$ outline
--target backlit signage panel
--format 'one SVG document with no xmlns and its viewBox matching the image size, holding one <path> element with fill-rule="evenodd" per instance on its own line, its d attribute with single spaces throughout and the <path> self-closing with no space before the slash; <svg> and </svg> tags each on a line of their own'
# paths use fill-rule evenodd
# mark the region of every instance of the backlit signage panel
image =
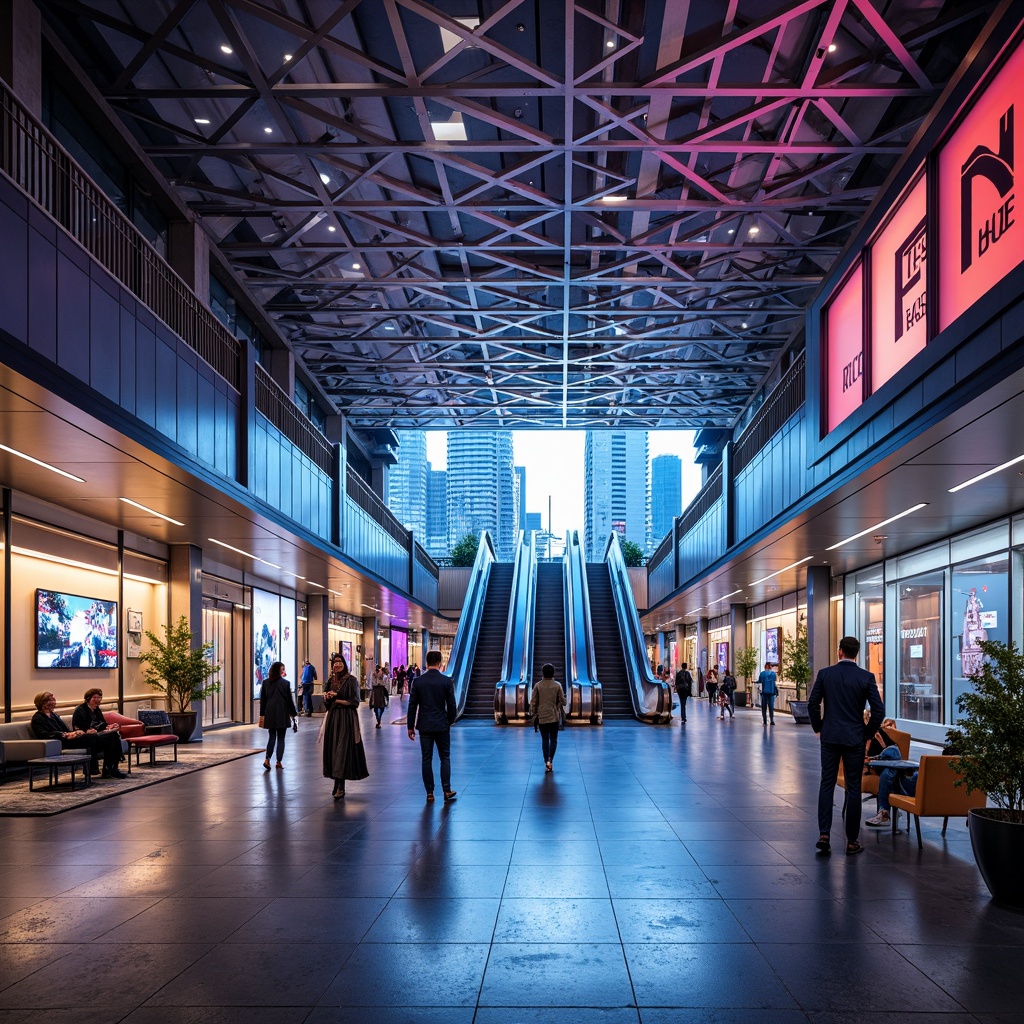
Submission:
<svg viewBox="0 0 1024 1024">
<path fill-rule="evenodd" d="M 972 109 L 941 150 L 938 161 L 940 226 L 939 253 L 939 330 L 944 329 L 1024 259 L 1024 233 L 1017 207 L 1017 176 L 1024 167 L 1024 123 L 1018 123 L 1024 115 L 1020 86 L 1024 72 L 1024 48 L 1018 49 L 975 101 Z"/>
<path fill-rule="evenodd" d="M 914 356 L 925 348 L 927 342 L 926 297 L 927 260 L 926 237 L 926 183 L 923 175 L 903 198 L 887 225 L 871 246 L 871 391 L 876 391 Z"/>
<path fill-rule="evenodd" d="M 862 404 L 864 391 L 863 302 L 863 268 L 859 263 L 831 301 L 825 313 L 827 354 L 826 363 L 826 382 L 828 431 L 832 430 Z"/>
</svg>

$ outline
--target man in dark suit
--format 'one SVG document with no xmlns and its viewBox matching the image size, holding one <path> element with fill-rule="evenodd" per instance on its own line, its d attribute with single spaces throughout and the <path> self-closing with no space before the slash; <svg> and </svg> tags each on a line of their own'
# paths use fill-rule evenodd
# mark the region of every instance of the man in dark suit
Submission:
<svg viewBox="0 0 1024 1024">
<path fill-rule="evenodd" d="M 453 678 L 440 672 L 441 652 L 434 650 L 426 654 L 427 670 L 416 678 L 411 690 L 407 721 L 409 740 L 415 740 L 417 723 L 419 728 L 422 759 L 422 776 L 429 803 L 434 801 L 433 751 L 436 744 L 440 760 L 441 783 L 446 803 L 456 799 L 456 793 L 451 787 L 450 742 L 450 727 L 457 715 Z"/>
<path fill-rule="evenodd" d="M 808 700 L 808 710 L 812 727 L 821 738 L 821 778 L 818 803 L 819 838 L 816 845 L 820 853 L 830 853 L 830 832 L 833 813 L 833 798 L 840 760 L 844 768 L 846 788 L 846 812 L 847 856 L 862 852 L 863 848 L 858 841 L 861 822 L 861 784 L 867 739 L 875 734 L 885 715 L 874 675 L 855 665 L 861 644 L 855 637 L 844 637 L 839 644 L 839 662 L 818 672 Z M 870 718 L 865 725 L 864 706 L 870 707 Z M 826 707 L 822 715 L 822 700 Z"/>
</svg>

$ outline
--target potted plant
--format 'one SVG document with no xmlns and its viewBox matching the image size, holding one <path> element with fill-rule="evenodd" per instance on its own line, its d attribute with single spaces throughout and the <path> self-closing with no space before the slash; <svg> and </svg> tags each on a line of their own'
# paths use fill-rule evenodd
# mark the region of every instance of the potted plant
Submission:
<svg viewBox="0 0 1024 1024">
<path fill-rule="evenodd" d="M 963 777 L 955 785 L 966 785 L 968 792 L 984 792 L 996 806 L 970 810 L 968 819 L 972 848 L 983 878 L 995 902 L 1024 908 L 1024 875 L 1020 872 L 1024 857 L 1024 656 L 1015 645 L 986 640 L 978 643 L 985 658 L 979 670 L 970 677 L 974 690 L 960 694 L 955 703 L 962 716 L 947 734 L 947 744 L 958 753 L 952 767 Z"/>
<path fill-rule="evenodd" d="M 176 624 L 163 625 L 165 636 L 162 640 L 151 631 L 145 633 L 152 647 L 141 655 L 140 660 L 146 663 L 145 678 L 148 684 L 166 697 L 173 730 L 181 742 L 188 742 L 196 726 L 197 712 L 190 705 L 220 690 L 219 682 L 208 680 L 220 671 L 220 666 L 212 664 L 208 656 L 213 647 L 210 642 L 193 647 L 193 636 L 186 618 L 183 614 Z"/>
<path fill-rule="evenodd" d="M 809 724 L 810 720 L 806 701 L 804 697 L 806 689 L 811 680 L 811 664 L 806 626 L 802 620 L 797 625 L 796 639 L 791 638 L 787 631 L 784 635 L 784 641 L 782 653 L 782 675 L 795 686 L 797 699 L 790 702 L 790 710 L 796 723 Z"/>
<path fill-rule="evenodd" d="M 734 671 L 745 679 L 745 690 L 742 702 L 736 701 L 742 706 L 747 706 L 749 699 L 747 695 L 751 693 L 751 680 L 757 670 L 758 664 L 758 650 L 753 647 L 738 648 L 735 655 L 734 666 Z"/>
</svg>

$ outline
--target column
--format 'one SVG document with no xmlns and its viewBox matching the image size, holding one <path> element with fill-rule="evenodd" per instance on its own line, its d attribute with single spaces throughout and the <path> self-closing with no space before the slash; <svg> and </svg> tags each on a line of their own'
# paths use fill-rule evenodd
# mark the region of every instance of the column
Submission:
<svg viewBox="0 0 1024 1024">
<path fill-rule="evenodd" d="M 0 0 L 0 76 L 11 88 L 20 101 L 36 118 L 41 118 L 42 108 L 41 43 L 40 12 L 30 0 Z"/>
<path fill-rule="evenodd" d="M 170 547 L 169 582 L 169 604 L 171 625 L 175 623 L 184 615 L 192 632 L 192 648 L 197 650 L 202 644 L 202 549 L 195 545 L 187 544 L 175 544 Z M 198 712 L 195 728 L 189 742 L 202 739 L 202 702 L 193 702 L 192 708 Z M 222 686 L 230 684 L 228 680 L 218 679 Z"/>
<path fill-rule="evenodd" d="M 697 667 L 706 674 L 709 662 L 708 651 L 708 621 L 707 617 L 698 617 L 697 628 L 696 644 L 697 652 Z M 697 678 L 696 671 L 693 678 Z"/>
<path fill-rule="evenodd" d="M 736 662 L 739 649 L 747 647 L 747 607 L 742 604 L 730 604 L 730 668 L 737 677 L 737 688 L 736 697 L 738 706 L 746 706 L 751 702 L 746 692 L 746 680 L 741 678 L 736 671 Z M 744 687 L 741 695 L 739 688 L 740 684 Z"/>
<path fill-rule="evenodd" d="M 209 238 L 195 221 L 171 221 L 168 228 L 168 261 L 173 268 L 204 304 L 209 306 L 210 300 L 209 280 L 210 276 L 210 247 Z"/>
<path fill-rule="evenodd" d="M 834 660 L 830 632 L 830 607 L 831 571 L 829 566 L 808 566 L 806 583 L 807 605 L 807 627 L 808 649 L 811 665 L 812 681 L 818 670 L 828 665 Z"/>
<path fill-rule="evenodd" d="M 329 671 L 329 633 L 328 629 L 329 615 L 329 601 L 327 595 L 314 594 L 307 597 L 307 656 L 315 668 L 321 681 L 325 679 Z"/>
</svg>

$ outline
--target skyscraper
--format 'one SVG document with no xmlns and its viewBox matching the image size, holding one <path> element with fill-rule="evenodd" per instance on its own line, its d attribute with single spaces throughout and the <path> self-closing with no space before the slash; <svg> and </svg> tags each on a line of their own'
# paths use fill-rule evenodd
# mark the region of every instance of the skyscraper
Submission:
<svg viewBox="0 0 1024 1024">
<path fill-rule="evenodd" d="M 508 431 L 479 431 L 464 430 L 447 432 L 447 499 L 449 544 L 453 545 L 468 533 L 476 534 L 485 528 L 491 533 L 497 558 L 503 562 L 513 559 L 518 528 L 518 481 L 513 469 L 513 451 L 512 434 Z"/>
<path fill-rule="evenodd" d="M 396 464 L 389 469 L 387 503 L 392 512 L 406 528 L 413 531 L 418 542 L 425 547 L 427 535 L 427 482 L 428 464 L 426 458 L 426 437 L 422 430 L 398 430 L 399 444 Z"/>
<path fill-rule="evenodd" d="M 434 558 L 448 557 L 451 550 L 448 540 L 447 511 L 447 473 L 443 470 L 434 470 L 428 461 L 426 516 L 427 539 L 425 546 L 428 553 Z"/>
<path fill-rule="evenodd" d="M 682 464 L 679 456 L 664 454 L 651 459 L 651 528 L 650 549 L 655 548 L 672 528 L 674 519 L 682 513 Z"/>
<path fill-rule="evenodd" d="M 647 551 L 650 528 L 650 498 L 647 431 L 606 430 L 586 432 L 584 457 L 585 461 L 585 543 L 588 561 L 597 561 L 602 557 L 609 532 L 615 529 L 622 539 L 633 541 L 643 550 Z"/>
<path fill-rule="evenodd" d="M 514 466 L 514 470 L 518 488 L 518 513 L 519 529 L 524 529 L 527 515 L 526 506 L 526 470 L 525 466 Z"/>
</svg>

